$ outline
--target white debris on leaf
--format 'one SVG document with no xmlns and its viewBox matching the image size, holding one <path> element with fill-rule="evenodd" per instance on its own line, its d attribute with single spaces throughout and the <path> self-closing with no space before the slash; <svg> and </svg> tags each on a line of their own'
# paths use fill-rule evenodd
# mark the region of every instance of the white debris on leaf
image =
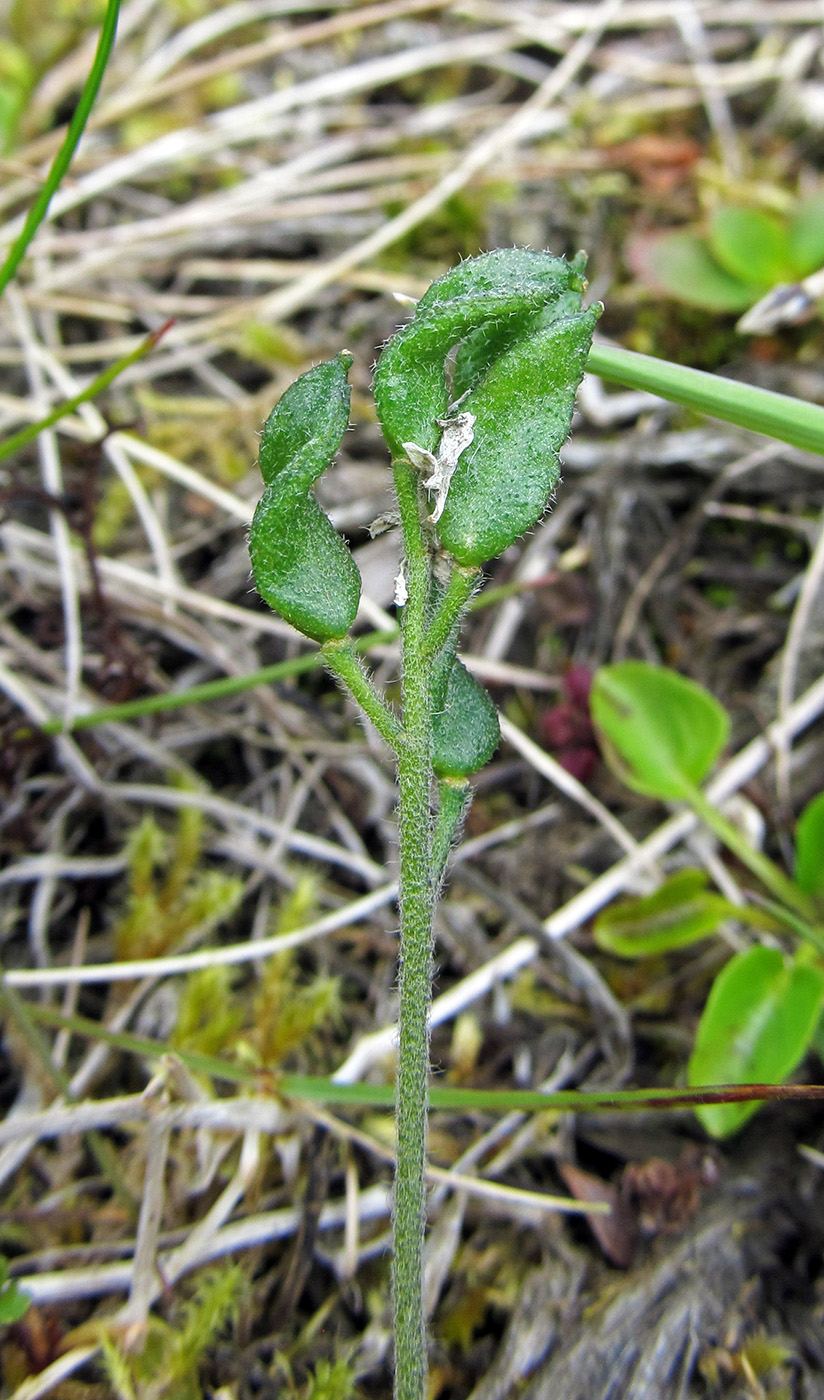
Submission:
<svg viewBox="0 0 824 1400">
<path fill-rule="evenodd" d="M 431 523 L 436 523 L 442 515 L 450 483 L 461 454 L 473 442 L 476 417 L 467 411 L 444 420 L 437 420 L 443 431 L 436 455 L 411 442 L 403 443 L 404 449 L 413 465 L 420 471 L 430 471 L 430 476 L 423 482 L 425 489 L 436 492 L 435 506 L 429 518 Z"/>
<path fill-rule="evenodd" d="M 394 583 L 394 602 L 397 607 L 403 607 L 406 603 L 408 599 L 408 589 L 405 566 L 402 562 Z"/>
</svg>

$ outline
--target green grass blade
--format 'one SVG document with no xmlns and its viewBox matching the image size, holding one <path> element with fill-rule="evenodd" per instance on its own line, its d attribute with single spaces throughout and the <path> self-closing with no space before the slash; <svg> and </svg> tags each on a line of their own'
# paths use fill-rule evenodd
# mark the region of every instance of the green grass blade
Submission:
<svg viewBox="0 0 824 1400">
<path fill-rule="evenodd" d="M 83 404 L 92 400 L 108 388 L 117 377 L 133 364 L 141 359 L 155 347 L 161 337 L 171 325 L 173 321 L 168 321 L 156 331 L 147 336 L 135 350 L 115 362 L 99 375 L 74 397 L 59 404 L 43 418 L 27 426 L 0 443 L 0 461 L 4 460 L 18 450 L 35 440 L 40 433 L 51 427 Z"/>
<path fill-rule="evenodd" d="M 98 708 L 88 714 L 76 716 L 69 727 L 71 731 L 92 728 L 105 723 L 123 722 L 157 713 L 164 713 L 192 705 L 229 697 L 261 685 L 269 685 L 321 667 L 325 664 L 320 650 L 306 653 L 236 677 L 222 677 L 181 691 L 154 695 Z M 370 647 L 392 643 L 397 637 L 397 629 L 372 631 L 355 640 L 354 647 L 359 652 L 369 651 Z M 60 720 L 50 720 L 39 726 L 39 732 L 50 734 L 67 732 Z"/>
<path fill-rule="evenodd" d="M 50 203 L 69 167 L 95 102 L 115 39 L 121 0 L 108 0 L 107 7 L 93 63 L 62 145 L 26 219 L 22 230 L 10 249 L 0 271 L 0 294 L 15 274 L 26 251 L 48 210 Z"/>
<path fill-rule="evenodd" d="M 590 353 L 586 369 L 602 378 L 629 388 L 645 390 L 678 404 L 790 444 L 803 450 L 824 454 L 824 407 L 720 376 L 611 346 L 595 345 Z"/>
<path fill-rule="evenodd" d="M 772 1100 L 806 1101 L 824 1099 L 824 1085 L 782 1085 L 745 1084 L 682 1089 L 655 1088 L 593 1092 L 563 1091 L 550 1094 L 526 1090 L 485 1090 L 433 1085 L 429 1095 L 432 1108 L 465 1112 L 634 1111 L 653 1108 L 673 1110 L 707 1105 Z M 190 1070 L 227 1082 L 307 1101 L 353 1107 L 393 1108 L 395 1086 L 365 1083 L 343 1084 L 324 1077 L 281 1074 L 195 1052 L 177 1050 L 173 1052 Z M 42 1003 L 26 1002 L 31 1020 L 106 1043 L 121 1051 L 157 1059 L 169 1053 L 168 1045 L 133 1033 L 110 1031 L 90 1019 L 76 1015 L 68 1016 Z"/>
</svg>

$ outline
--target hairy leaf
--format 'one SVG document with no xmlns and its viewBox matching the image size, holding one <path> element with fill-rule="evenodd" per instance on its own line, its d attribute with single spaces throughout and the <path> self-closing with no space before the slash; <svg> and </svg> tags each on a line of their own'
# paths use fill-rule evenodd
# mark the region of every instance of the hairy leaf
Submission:
<svg viewBox="0 0 824 1400">
<path fill-rule="evenodd" d="M 574 394 L 583 372 L 598 309 L 581 312 L 581 294 L 585 285 L 579 259 L 570 263 L 546 254 L 510 248 L 469 259 L 433 283 L 416 308 L 415 318 L 386 345 L 373 383 L 378 415 L 393 457 L 435 453 L 450 406 L 475 414 L 474 396 L 477 392 L 484 421 L 482 434 L 464 454 L 459 470 L 463 477 L 480 451 L 484 465 L 480 477 L 471 478 L 469 493 L 460 491 L 462 506 L 449 509 L 452 487 L 447 498 L 450 525 L 439 524 L 442 542 L 461 562 L 476 563 L 492 557 L 532 525 L 542 514 L 558 476 L 557 450 L 568 433 Z M 518 396 L 521 428 L 515 429 L 516 408 L 508 404 L 518 371 L 528 362 L 539 399 L 531 404 L 527 423 L 523 410 L 526 394 Z M 477 527 L 479 516 L 491 513 L 498 525 L 480 536 Z M 563 335 L 547 334 L 543 327 L 561 320 L 567 324 Z M 506 422 L 493 423 L 493 415 L 506 407 Z M 499 370 L 522 347 L 520 359 Z M 506 439 L 497 451 L 500 432 Z M 533 441 L 525 452 L 528 433 Z"/>
<path fill-rule="evenodd" d="M 560 476 L 559 450 L 568 435 L 575 394 L 582 378 L 598 312 L 594 309 L 561 319 L 519 341 L 491 364 L 474 389 L 461 400 L 461 411 L 475 415 L 474 441 L 458 462 L 437 530 L 442 544 L 462 565 L 473 566 L 495 557 L 528 530 L 542 515 Z"/>
<path fill-rule="evenodd" d="M 360 596 L 360 575 L 350 552 L 309 491 L 312 486 L 330 464 L 348 424 L 350 392 L 347 376 L 352 357 L 345 353 L 306 372 L 288 388 L 272 412 L 263 431 L 259 462 L 266 488 L 256 510 L 250 534 L 250 552 L 256 587 L 265 601 L 299 631 L 319 642 L 344 636 L 356 617 Z"/>
<path fill-rule="evenodd" d="M 463 778 L 479 770 L 492 758 L 500 740 L 500 730 L 496 710 L 488 694 L 455 656 L 453 648 L 447 648 L 438 658 L 434 666 L 432 686 L 433 704 L 433 770 L 438 778 Z"/>
</svg>

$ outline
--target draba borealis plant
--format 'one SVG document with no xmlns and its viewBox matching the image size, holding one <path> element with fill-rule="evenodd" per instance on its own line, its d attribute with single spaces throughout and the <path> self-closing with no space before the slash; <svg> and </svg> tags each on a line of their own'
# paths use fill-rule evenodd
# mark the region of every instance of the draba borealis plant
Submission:
<svg viewBox="0 0 824 1400">
<path fill-rule="evenodd" d="M 265 602 L 298 630 L 320 644 L 327 668 L 346 686 L 396 755 L 399 788 L 400 956 L 393 1281 L 396 1395 L 402 1400 L 422 1400 L 426 1392 L 426 1345 L 422 1285 L 433 912 L 448 855 L 471 798 L 470 777 L 492 757 L 499 739 L 497 715 L 489 696 L 462 665 L 456 651 L 463 611 L 480 585 L 482 567 L 534 526 L 547 508 L 560 474 L 558 451 L 568 435 L 576 390 L 583 375 L 600 306 L 582 307 L 584 261 L 511 248 L 469 259 L 435 281 L 417 304 L 413 318 L 388 341 L 373 376 L 377 413 L 390 453 L 404 550 L 395 593 L 401 621 L 401 705 L 394 708 L 374 685 L 348 635 L 360 603 L 360 576 L 353 556 L 317 503 L 311 489 L 333 460 L 349 421 L 348 352 L 309 370 L 287 389 L 264 425 L 259 466 L 266 486 L 251 527 L 250 552 L 256 585 Z"/>
</svg>

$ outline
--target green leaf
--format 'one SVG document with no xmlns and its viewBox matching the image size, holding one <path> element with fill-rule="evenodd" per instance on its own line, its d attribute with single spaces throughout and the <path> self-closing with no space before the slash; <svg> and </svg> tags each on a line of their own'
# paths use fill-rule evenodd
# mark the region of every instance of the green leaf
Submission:
<svg viewBox="0 0 824 1400">
<path fill-rule="evenodd" d="M 309 491 L 333 458 L 348 424 L 350 394 L 347 373 L 352 360 L 346 353 L 305 373 L 288 388 L 272 412 L 263 431 L 259 462 L 266 489 L 253 517 L 249 546 L 256 586 L 264 600 L 299 631 L 321 643 L 345 635 L 355 619 L 360 599 L 360 575 L 350 552 Z"/>
<path fill-rule="evenodd" d="M 673 671 L 641 662 L 630 661 L 600 668 L 595 675 L 590 698 L 592 717 L 606 758 L 613 770 L 633 791 L 670 801 L 689 798 L 711 769 L 726 744 L 730 719 L 721 704 L 704 688 Z"/>
<path fill-rule="evenodd" d="M 795 837 L 796 850 L 795 869 L 795 882 L 805 894 L 824 903 L 824 791 L 806 805 L 797 823 Z"/>
<path fill-rule="evenodd" d="M 798 202 L 790 218 L 788 228 L 788 249 L 792 270 L 797 277 L 804 277 L 817 270 L 824 264 L 824 191 L 820 191 L 814 195 Z"/>
<path fill-rule="evenodd" d="M 598 311 L 594 308 L 554 321 L 548 326 L 524 337 L 493 362 L 460 403 L 461 412 L 475 415 L 474 440 L 459 458 L 437 529 L 442 545 L 463 565 L 476 566 L 499 554 L 531 527 L 542 515 L 560 475 L 558 451 L 568 436 L 575 396 L 585 368 Z"/>
<path fill-rule="evenodd" d="M 698 1028 L 695 1047 L 689 1063 L 688 1080 L 691 1087 L 723 1083 L 781 1083 L 798 1065 L 810 1045 L 824 1001 L 824 971 L 799 960 L 785 959 L 780 950 L 756 946 L 734 956 L 715 980 Z M 702 1106 L 695 1110 L 706 1130 L 715 1137 L 724 1137 L 738 1130 L 757 1109 L 755 1103 Z"/>
<path fill-rule="evenodd" d="M 714 933 L 722 920 L 740 913 L 739 907 L 707 889 L 708 877 L 702 869 L 684 869 L 671 876 L 652 895 L 624 901 L 602 912 L 596 921 L 594 929 L 595 941 L 603 950 L 624 958 L 644 957 L 687 946 Z"/>
<path fill-rule="evenodd" d="M 629 260 L 633 270 L 640 280 L 654 289 L 689 305 L 716 312 L 738 312 L 747 309 L 758 297 L 762 286 L 729 274 L 714 258 L 705 238 L 695 230 L 681 230 L 635 240 L 629 249 Z"/>
<path fill-rule="evenodd" d="M 757 208 L 727 205 L 718 207 L 710 217 L 709 228 L 710 248 L 718 262 L 726 272 L 746 283 L 753 283 L 762 288 L 768 288 L 790 277 L 792 269 L 787 231 L 784 225 L 775 217 Z"/>
<path fill-rule="evenodd" d="M 496 355 L 509 346 L 548 305 L 567 311 L 571 294 L 580 308 L 580 294 L 585 285 L 580 266 L 546 254 L 519 249 L 498 250 L 464 262 L 434 282 L 417 305 L 414 318 L 389 341 L 380 358 L 374 380 L 374 396 L 381 425 L 394 458 L 404 457 L 407 441 L 432 453 L 440 436 L 440 423 L 453 399 L 475 383 Z M 458 350 L 460 389 L 448 383 L 445 362 L 451 350 Z M 466 341 L 470 347 L 462 357 L 458 348 Z"/>
<path fill-rule="evenodd" d="M 463 778 L 482 768 L 492 757 L 500 740 L 500 729 L 496 710 L 487 692 L 466 669 L 454 654 L 454 649 L 444 649 L 434 664 L 432 683 L 433 711 L 433 770 L 437 778 Z"/>
<path fill-rule="evenodd" d="M 22 1292 L 15 1281 L 8 1278 L 8 1263 L 4 1256 L 0 1255 L 0 1326 L 12 1324 L 20 1320 L 29 1308 L 31 1301 L 28 1295 Z"/>
</svg>

